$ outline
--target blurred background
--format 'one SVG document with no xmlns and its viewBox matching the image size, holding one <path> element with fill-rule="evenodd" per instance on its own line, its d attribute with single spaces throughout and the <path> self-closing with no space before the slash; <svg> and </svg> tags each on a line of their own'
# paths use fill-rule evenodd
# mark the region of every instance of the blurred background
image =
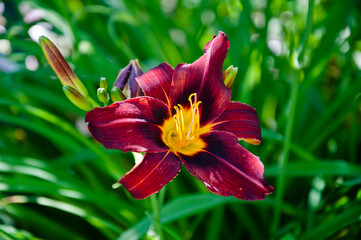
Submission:
<svg viewBox="0 0 361 240">
<path fill-rule="evenodd" d="M 165 61 L 174 67 L 181 62 L 193 62 L 202 55 L 204 46 L 219 30 L 228 34 L 230 49 L 224 65 L 224 70 L 231 64 L 238 67 L 239 71 L 232 89 L 232 99 L 255 107 L 261 122 L 263 141 L 258 147 L 240 143 L 261 159 L 265 166 L 266 181 L 275 187 L 275 191 L 263 201 L 247 202 L 230 197 L 226 198 L 210 194 L 201 182 L 184 170 L 167 186 L 161 211 L 163 239 L 361 239 L 361 217 L 361 126 L 361 54 L 360 1 L 352 0 L 241 1 L 169 0 L 148 1 L 144 0 L 8 0 L 0 3 L 0 239 L 159 239 L 152 227 L 152 209 L 150 199 L 135 200 L 121 187 L 114 185 L 134 164 L 133 154 L 107 149 L 90 137 L 84 122 L 85 113 L 74 106 L 66 99 L 59 81 L 47 62 L 38 44 L 38 36 L 45 35 L 55 43 L 95 99 L 100 77 L 106 77 L 111 87 L 119 70 L 128 64 L 130 59 L 138 58 L 143 70 L 146 71 Z"/>
</svg>

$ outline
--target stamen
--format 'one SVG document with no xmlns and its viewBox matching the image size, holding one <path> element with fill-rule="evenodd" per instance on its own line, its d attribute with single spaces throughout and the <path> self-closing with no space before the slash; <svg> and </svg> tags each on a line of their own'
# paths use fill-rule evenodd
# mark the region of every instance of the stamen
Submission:
<svg viewBox="0 0 361 240">
<path fill-rule="evenodd" d="M 199 137 L 200 133 L 200 120 L 199 107 L 198 109 L 199 105 L 203 102 L 199 101 L 196 106 L 196 112 L 197 118 L 196 116 L 197 120 L 197 137 Z"/>
<path fill-rule="evenodd" d="M 188 99 L 190 102 L 192 114 L 192 117 L 189 129 L 187 135 L 187 140 L 189 140 L 193 139 L 195 135 L 194 136 L 195 129 L 198 129 L 198 137 L 199 135 L 199 114 L 198 107 L 200 103 L 201 105 L 201 101 L 198 101 L 197 103 L 197 95 L 198 94 L 194 93 L 190 95 Z M 194 125 L 194 121 L 197 116 L 197 125 L 198 125 L 197 127 L 195 123 Z M 192 101 L 192 97 L 194 96 L 194 101 Z M 192 137 L 189 136 L 192 134 Z"/>
<path fill-rule="evenodd" d="M 184 123 L 183 110 L 182 112 L 183 108 L 180 104 L 178 104 L 179 108 L 176 106 L 174 106 L 175 111 L 176 109 L 176 115 L 175 113 L 174 118 L 176 122 L 176 127 L 177 133 L 179 137 L 178 138 L 178 145 L 182 145 L 184 140 L 183 131 L 184 133 Z"/>
<path fill-rule="evenodd" d="M 178 120 L 177 122 L 177 118 L 174 114 L 173 118 L 174 118 L 176 124 L 176 128 L 177 132 L 179 131 Z"/>
<path fill-rule="evenodd" d="M 176 106 L 174 106 L 175 111 L 176 109 L 176 114 L 174 115 L 176 122 L 179 126 L 179 129 L 181 125 L 180 124 L 179 108 Z"/>
<path fill-rule="evenodd" d="M 184 132 L 185 128 L 184 121 L 183 110 L 184 110 L 182 106 L 180 104 L 176 104 L 178 105 L 180 109 L 181 120 L 181 124 L 182 130 L 181 128 L 182 134 Z"/>
<path fill-rule="evenodd" d="M 176 152 L 192 143 L 199 138 L 200 134 L 200 115 L 199 106 L 202 102 L 197 100 L 197 93 L 192 93 L 188 99 L 190 104 L 190 108 L 185 109 L 181 104 L 174 105 L 175 113 L 173 116 L 174 124 L 171 130 L 166 133 L 166 144 L 172 149 Z"/>
<path fill-rule="evenodd" d="M 192 110 L 192 117 L 189 129 L 187 135 L 187 140 L 190 140 L 190 134 L 193 128 L 193 124 L 195 115 L 193 109 Z"/>
</svg>

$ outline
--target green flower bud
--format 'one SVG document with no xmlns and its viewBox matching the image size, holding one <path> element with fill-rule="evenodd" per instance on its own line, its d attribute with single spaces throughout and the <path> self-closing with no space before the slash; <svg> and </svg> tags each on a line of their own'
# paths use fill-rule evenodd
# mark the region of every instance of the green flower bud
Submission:
<svg viewBox="0 0 361 240">
<path fill-rule="evenodd" d="M 100 80 L 100 88 L 104 88 L 107 92 L 108 86 L 108 85 L 107 81 L 105 77 L 101 77 Z"/>
<path fill-rule="evenodd" d="M 111 98 L 113 102 L 122 101 L 128 98 L 125 97 L 125 96 L 117 86 L 116 86 L 112 88 L 111 93 Z"/>
<path fill-rule="evenodd" d="M 86 98 L 76 90 L 76 89 L 69 85 L 65 85 L 63 88 L 63 90 L 68 99 L 76 106 L 81 109 L 85 111 L 89 111 L 93 109 L 94 107 L 88 100 L 87 98 Z"/>
<path fill-rule="evenodd" d="M 97 92 L 97 96 L 100 102 L 104 103 L 104 105 L 107 105 L 109 99 L 109 95 L 104 88 L 98 88 Z"/>
<path fill-rule="evenodd" d="M 60 52 L 57 48 L 49 39 L 42 35 L 39 39 L 40 45 L 46 58 L 54 72 L 55 72 L 62 84 L 64 86 L 68 85 L 75 89 L 82 95 L 87 98 L 88 94 L 88 91 L 72 70 Z"/>
<path fill-rule="evenodd" d="M 223 72 L 222 77 L 226 87 L 230 89 L 232 88 L 234 81 L 238 71 L 238 67 L 235 67 L 232 65 L 229 67 Z"/>
</svg>

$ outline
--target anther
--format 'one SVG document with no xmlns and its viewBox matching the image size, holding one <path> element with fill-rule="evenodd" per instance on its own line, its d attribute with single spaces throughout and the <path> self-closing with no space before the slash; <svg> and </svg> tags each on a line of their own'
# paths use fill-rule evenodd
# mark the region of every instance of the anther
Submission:
<svg viewBox="0 0 361 240">
<path fill-rule="evenodd" d="M 195 97 L 195 102 L 197 99 L 197 93 L 192 93 L 189 97 L 188 99 L 191 103 L 192 105 L 192 101 L 191 99 L 194 95 Z"/>
</svg>

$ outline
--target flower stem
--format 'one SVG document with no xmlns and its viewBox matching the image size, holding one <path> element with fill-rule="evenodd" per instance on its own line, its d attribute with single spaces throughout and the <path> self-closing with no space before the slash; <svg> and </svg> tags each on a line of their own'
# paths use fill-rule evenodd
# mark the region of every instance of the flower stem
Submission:
<svg viewBox="0 0 361 240">
<path fill-rule="evenodd" d="M 298 90 L 300 74 L 300 69 L 294 73 L 293 85 L 291 94 L 289 120 L 286 127 L 285 134 L 285 140 L 281 156 L 279 162 L 280 172 L 279 176 L 277 180 L 276 205 L 272 229 L 271 230 L 272 232 L 273 239 L 277 239 L 277 229 L 278 229 L 281 216 L 281 211 L 283 203 L 283 198 L 285 187 L 285 170 L 288 162 L 290 150 L 290 146 L 292 139 L 293 129 L 295 118 L 296 109 L 298 96 Z"/>
<path fill-rule="evenodd" d="M 285 170 L 288 163 L 293 132 L 295 119 L 296 115 L 296 110 L 298 99 L 299 86 L 301 78 L 301 74 L 305 65 L 304 60 L 305 53 L 308 43 L 310 33 L 311 34 L 313 18 L 314 0 L 309 0 L 308 7 L 307 21 L 306 23 L 305 30 L 300 53 L 298 57 L 298 63 L 293 75 L 292 90 L 290 98 L 289 120 L 287 123 L 285 131 L 285 140 L 279 162 L 280 172 L 277 181 L 276 204 L 274 217 L 273 222 L 273 226 L 271 227 L 272 239 L 277 239 L 277 232 L 279 227 L 281 216 L 281 211 L 283 203 L 283 198 L 285 189 L 286 179 L 285 174 Z"/>
<path fill-rule="evenodd" d="M 299 55 L 298 59 L 302 67 L 304 64 L 304 55 L 308 44 L 309 36 L 312 30 L 313 17 L 314 1 L 315 0 L 309 0 L 307 17 L 305 31 L 302 43 L 302 48 Z"/>
<path fill-rule="evenodd" d="M 160 214 L 162 202 L 162 194 L 163 196 L 165 195 L 161 192 L 165 190 L 161 190 L 159 193 L 151 195 L 150 198 L 153 211 L 153 224 L 154 230 L 159 237 L 158 239 L 161 240 L 163 240 L 163 236 L 162 231 L 160 220 Z"/>
</svg>

